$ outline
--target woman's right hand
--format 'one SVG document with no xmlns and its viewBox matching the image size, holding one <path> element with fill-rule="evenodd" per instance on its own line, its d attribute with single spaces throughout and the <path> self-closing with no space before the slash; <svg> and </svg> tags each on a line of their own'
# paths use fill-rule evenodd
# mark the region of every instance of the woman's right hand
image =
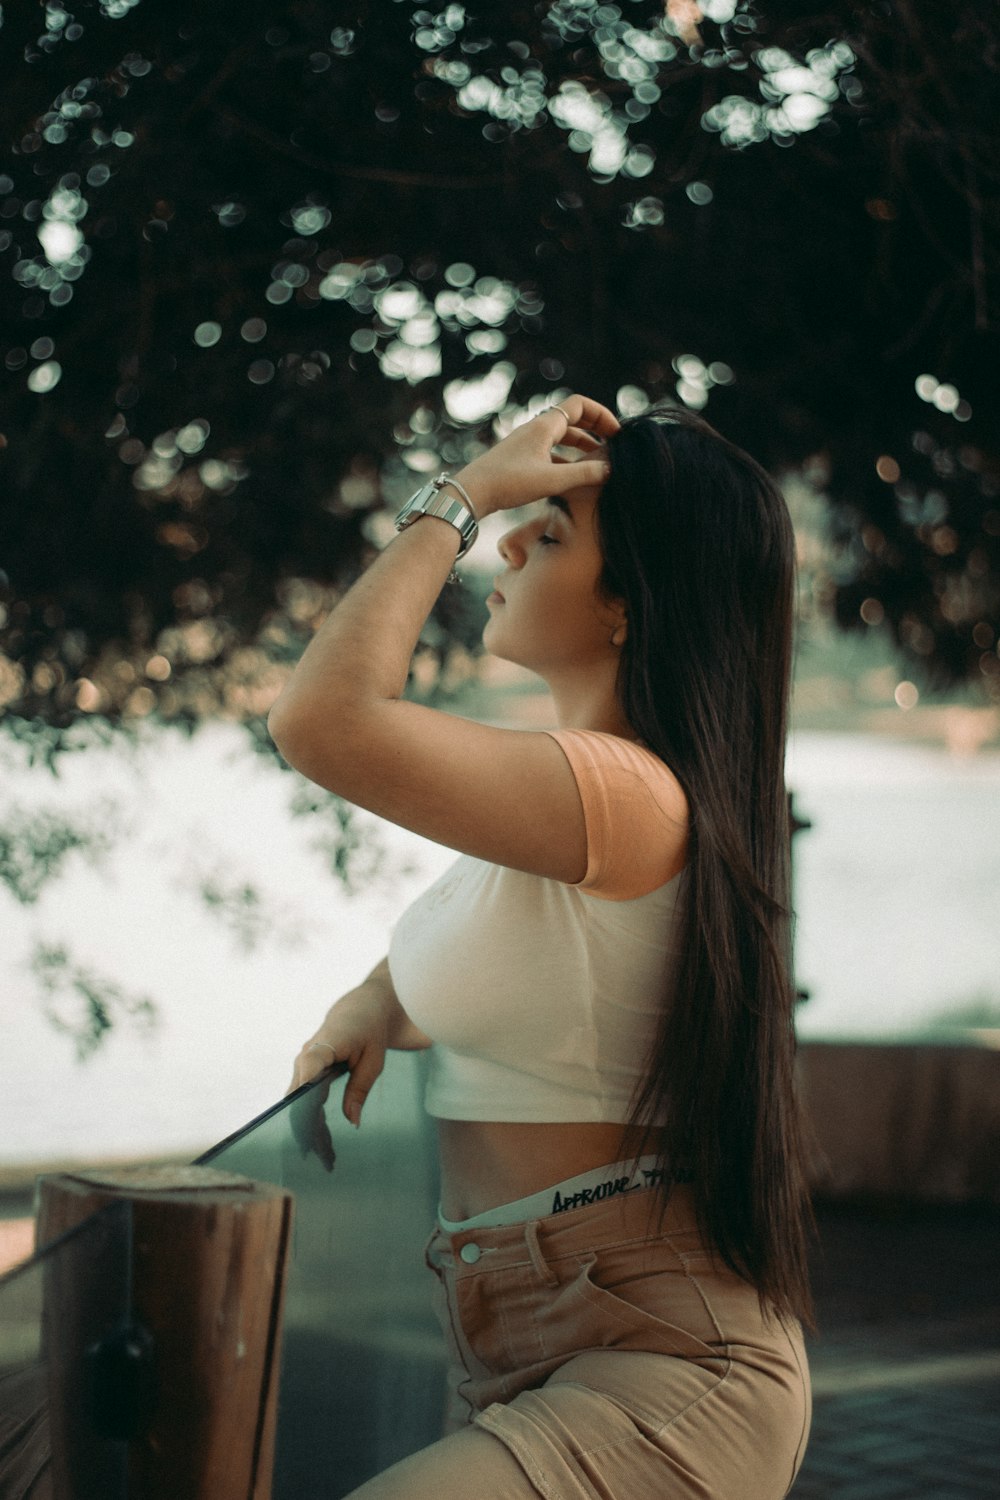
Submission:
<svg viewBox="0 0 1000 1500">
<path fill-rule="evenodd" d="M 355 1127 L 359 1126 L 362 1108 L 374 1083 L 383 1070 L 389 1039 L 389 1017 L 384 999 L 367 983 L 349 992 L 331 1007 L 319 1028 L 303 1045 L 295 1060 L 292 1079 L 286 1094 L 319 1077 L 335 1064 L 346 1064 L 350 1071 L 350 1078 L 344 1092 L 342 1108 L 345 1116 Z"/>
</svg>

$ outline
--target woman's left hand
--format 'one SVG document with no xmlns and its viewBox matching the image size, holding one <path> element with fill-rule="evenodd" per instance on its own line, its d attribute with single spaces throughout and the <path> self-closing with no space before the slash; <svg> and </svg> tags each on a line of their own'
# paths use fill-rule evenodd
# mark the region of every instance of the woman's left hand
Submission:
<svg viewBox="0 0 1000 1500">
<path fill-rule="evenodd" d="M 513 509 L 554 494 L 564 494 L 574 489 L 602 485 L 610 473 L 603 442 L 619 430 L 620 423 L 612 411 L 591 399 L 576 393 L 525 422 L 454 476 L 469 493 L 477 519 L 497 511 Z M 558 446 L 580 449 L 580 457 L 570 462 L 553 455 L 552 449 Z"/>
</svg>

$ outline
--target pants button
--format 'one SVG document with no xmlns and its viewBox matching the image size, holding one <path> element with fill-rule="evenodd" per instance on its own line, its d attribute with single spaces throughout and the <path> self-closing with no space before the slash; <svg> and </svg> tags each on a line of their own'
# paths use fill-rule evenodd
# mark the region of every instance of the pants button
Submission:
<svg viewBox="0 0 1000 1500">
<path fill-rule="evenodd" d="M 460 1248 L 459 1253 L 460 1259 L 467 1264 L 475 1264 L 480 1259 L 482 1252 L 480 1247 L 475 1242 L 467 1242 Z"/>
</svg>

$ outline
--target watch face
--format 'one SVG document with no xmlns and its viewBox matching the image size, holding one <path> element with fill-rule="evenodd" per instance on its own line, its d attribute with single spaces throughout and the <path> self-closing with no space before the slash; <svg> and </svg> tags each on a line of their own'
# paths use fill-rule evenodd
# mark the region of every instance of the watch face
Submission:
<svg viewBox="0 0 1000 1500">
<path fill-rule="evenodd" d="M 422 507 L 433 494 L 433 484 L 426 484 L 409 498 L 397 515 L 395 524 L 397 530 L 403 529 L 414 521 L 423 511 Z"/>
<path fill-rule="evenodd" d="M 405 529 L 422 514 L 431 514 L 446 520 L 459 531 L 460 541 L 459 558 L 465 555 L 478 535 L 478 523 L 473 512 L 468 508 L 458 493 L 453 496 L 442 493 L 449 479 L 445 474 L 428 482 L 409 499 L 397 515 L 395 525 L 397 532 Z"/>
</svg>

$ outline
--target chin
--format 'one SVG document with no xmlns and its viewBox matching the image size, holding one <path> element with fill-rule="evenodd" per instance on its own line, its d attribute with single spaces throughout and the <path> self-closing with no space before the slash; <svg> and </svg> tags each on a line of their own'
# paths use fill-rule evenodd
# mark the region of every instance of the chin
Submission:
<svg viewBox="0 0 1000 1500">
<path fill-rule="evenodd" d="M 491 655 L 503 657 L 504 653 L 502 647 L 502 632 L 497 632 L 495 618 L 491 615 L 484 625 L 481 638 L 484 647 Z"/>
<path fill-rule="evenodd" d="M 487 624 L 482 633 L 482 643 L 487 654 L 496 659 L 506 661 L 516 666 L 523 667 L 527 665 L 516 651 L 511 649 L 503 640 L 502 632 L 492 631 L 490 627 L 493 623 L 492 618 Z"/>
</svg>

